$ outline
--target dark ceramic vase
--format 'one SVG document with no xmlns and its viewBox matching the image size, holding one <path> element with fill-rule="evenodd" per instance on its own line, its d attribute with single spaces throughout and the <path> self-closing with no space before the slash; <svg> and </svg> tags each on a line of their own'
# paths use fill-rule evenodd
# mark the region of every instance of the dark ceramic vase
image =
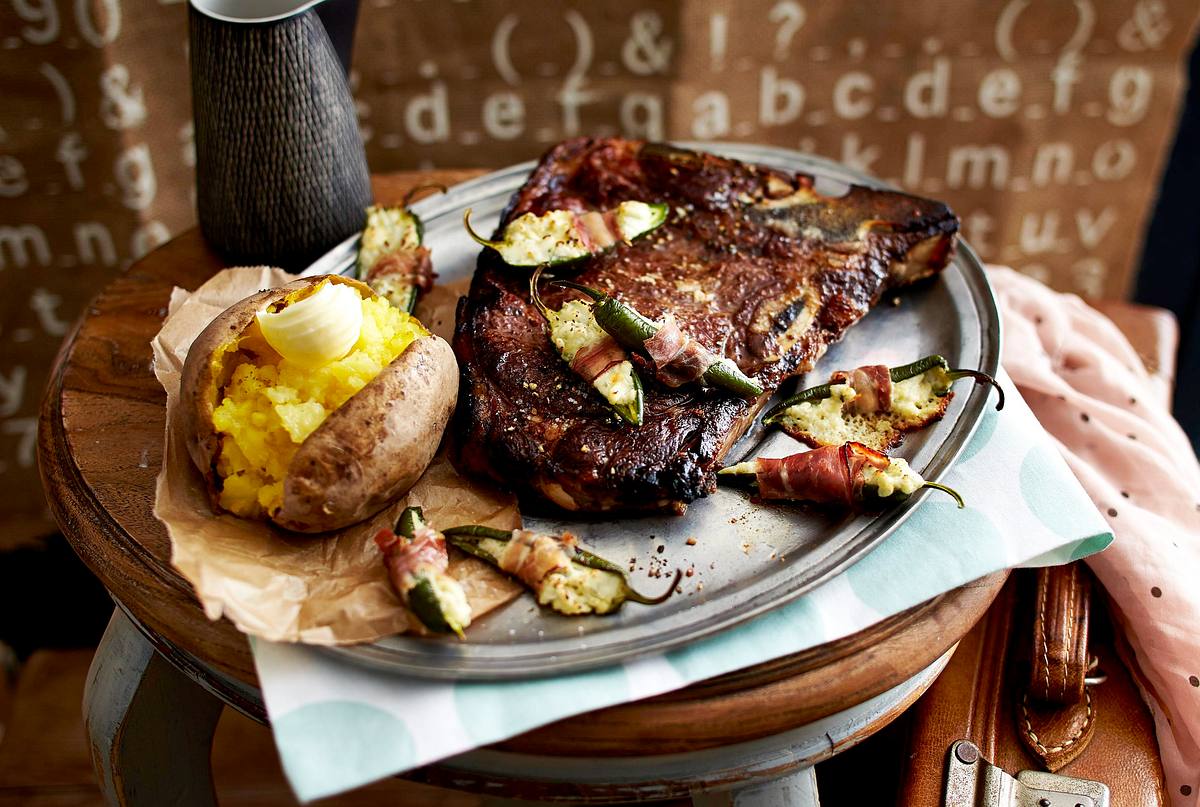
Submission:
<svg viewBox="0 0 1200 807">
<path fill-rule="evenodd" d="M 201 230 L 212 247 L 230 263 L 275 265 L 297 272 L 362 226 L 365 206 L 371 203 L 369 174 L 353 101 L 342 65 L 349 63 L 349 42 L 358 0 L 332 0 L 302 3 L 283 0 L 189 0 L 190 57 L 195 135 L 198 213 Z M 316 9 L 319 4 L 324 18 L 337 20 L 343 59 L 336 50 Z"/>
</svg>

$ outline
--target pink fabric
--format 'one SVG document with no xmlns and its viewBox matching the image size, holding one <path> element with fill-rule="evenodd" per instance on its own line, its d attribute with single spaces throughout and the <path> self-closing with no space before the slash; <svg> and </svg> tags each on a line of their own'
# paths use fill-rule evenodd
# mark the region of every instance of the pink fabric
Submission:
<svg viewBox="0 0 1200 807">
<path fill-rule="evenodd" d="M 1074 295 L 1063 295 L 1007 268 L 991 267 L 988 273 L 1000 304 L 1004 328 L 1003 365 L 1099 509 L 1105 513 L 1116 539 L 1107 550 L 1086 560 L 1109 595 L 1137 660 L 1143 693 L 1154 715 L 1170 803 L 1176 807 L 1200 805 L 1200 468 L 1186 435 L 1169 413 L 1165 387 L 1150 376 L 1135 351 L 1113 323 Z"/>
</svg>

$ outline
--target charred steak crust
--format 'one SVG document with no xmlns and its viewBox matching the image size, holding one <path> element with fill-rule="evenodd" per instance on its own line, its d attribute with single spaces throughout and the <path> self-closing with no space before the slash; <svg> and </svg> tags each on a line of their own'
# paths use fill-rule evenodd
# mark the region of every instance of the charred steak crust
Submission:
<svg viewBox="0 0 1200 807">
<path fill-rule="evenodd" d="M 646 237 L 584 261 L 568 270 L 574 280 L 612 293 L 655 320 L 671 311 L 686 333 L 733 360 L 767 390 L 757 402 L 694 386 L 672 389 L 654 381 L 653 367 L 640 355 L 633 358 L 646 384 L 644 424 L 636 428 L 618 421 L 592 388 L 565 366 L 549 341 L 545 322 L 527 298 L 528 270 L 508 267 L 492 249 L 481 252 L 470 290 L 458 307 L 454 346 L 461 368 L 460 400 L 452 432 L 452 458 L 462 472 L 484 476 L 520 494 L 580 512 L 685 510 L 687 503 L 712 491 L 720 461 L 781 382 L 804 371 L 887 291 L 941 271 L 952 254 L 959 221 L 944 204 L 903 194 L 854 186 L 844 197 L 824 198 L 815 193 L 811 176 L 788 174 L 719 157 L 623 139 L 577 139 L 562 143 L 547 153 L 504 212 L 502 224 L 531 211 L 608 209 L 627 199 L 670 204 L 668 222 Z M 545 302 L 556 309 L 576 293 L 545 286 Z"/>
</svg>

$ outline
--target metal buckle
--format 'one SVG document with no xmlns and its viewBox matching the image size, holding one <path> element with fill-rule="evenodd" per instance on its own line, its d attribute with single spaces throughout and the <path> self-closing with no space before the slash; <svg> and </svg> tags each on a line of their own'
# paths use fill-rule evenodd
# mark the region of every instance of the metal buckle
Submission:
<svg viewBox="0 0 1200 807">
<path fill-rule="evenodd" d="M 1107 786 L 1097 782 L 1038 771 L 1022 771 L 1014 778 L 982 757 L 978 747 L 967 740 L 958 740 L 950 748 L 943 803 L 944 807 L 1110 807 L 1110 792 Z"/>
<path fill-rule="evenodd" d="M 1095 656 L 1090 656 L 1087 672 L 1087 676 L 1083 679 L 1086 686 L 1095 686 L 1103 683 L 1107 680 L 1108 676 L 1106 672 L 1099 668 L 1099 659 Z"/>
</svg>

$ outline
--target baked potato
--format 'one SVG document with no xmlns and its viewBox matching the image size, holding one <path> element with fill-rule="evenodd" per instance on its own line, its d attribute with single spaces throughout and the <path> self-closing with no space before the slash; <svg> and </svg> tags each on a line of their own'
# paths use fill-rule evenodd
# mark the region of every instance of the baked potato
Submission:
<svg viewBox="0 0 1200 807">
<path fill-rule="evenodd" d="M 214 508 L 244 517 L 265 519 L 289 530 L 310 533 L 338 529 L 370 517 L 413 486 L 433 457 L 457 399 L 458 371 L 452 348 L 410 315 L 395 308 L 360 281 L 333 275 L 301 279 L 251 296 L 223 311 L 197 337 L 186 358 L 181 385 L 181 423 L 187 434 L 189 454 L 204 476 Z"/>
</svg>

